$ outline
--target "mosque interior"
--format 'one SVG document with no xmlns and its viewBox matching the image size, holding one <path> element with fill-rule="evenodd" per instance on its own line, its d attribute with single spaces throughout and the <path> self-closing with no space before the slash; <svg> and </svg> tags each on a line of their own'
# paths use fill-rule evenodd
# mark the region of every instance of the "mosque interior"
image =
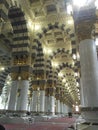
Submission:
<svg viewBox="0 0 98 130">
<path fill-rule="evenodd" d="M 59 117 L 65 117 L 71 114 L 77 117 L 82 116 L 83 120 L 92 126 L 91 130 L 98 130 L 98 64 L 98 0 L 81 0 L 83 1 L 75 0 L 11 0 L 0 0 L 0 122 L 7 120 L 8 117 L 25 117 L 27 114 L 31 117 L 46 117 L 50 118 Z M 82 128 L 78 128 L 78 130 L 82 130 Z M 94 127 L 95 123 L 97 128 Z"/>
</svg>

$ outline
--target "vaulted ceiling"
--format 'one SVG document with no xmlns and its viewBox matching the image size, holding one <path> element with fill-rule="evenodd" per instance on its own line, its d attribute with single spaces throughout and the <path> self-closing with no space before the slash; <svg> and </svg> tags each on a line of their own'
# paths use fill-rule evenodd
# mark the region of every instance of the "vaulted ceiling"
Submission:
<svg viewBox="0 0 98 130">
<path fill-rule="evenodd" d="M 55 72 L 56 70 L 57 74 L 57 82 L 58 86 L 60 84 L 64 88 L 66 96 L 71 105 L 76 103 L 76 102 L 80 103 L 80 59 L 78 47 L 79 43 L 77 41 L 75 32 L 74 21 L 73 17 L 72 12 L 68 14 L 67 11 L 67 5 L 72 5 L 72 1 L 64 0 L 17 0 L 17 2 L 9 1 L 9 5 L 10 7 L 13 5 L 20 7 L 23 10 L 27 24 L 28 29 L 30 36 L 30 42 L 33 47 L 36 43 L 36 41 L 42 45 L 42 49 L 44 56 L 45 60 L 50 60 L 54 71 Z M 13 29 L 11 25 L 10 19 L 4 20 L 1 19 L 0 28 L 0 70 L 1 68 L 0 77 L 0 87 L 3 88 L 4 86 L 5 80 L 10 72 L 12 57 L 11 53 L 13 44 Z M 95 31 L 94 29 L 95 35 L 97 38 L 98 30 L 98 25 L 97 20 L 96 18 Z M 96 14 L 98 14 L 97 12 L 96 10 Z"/>
</svg>

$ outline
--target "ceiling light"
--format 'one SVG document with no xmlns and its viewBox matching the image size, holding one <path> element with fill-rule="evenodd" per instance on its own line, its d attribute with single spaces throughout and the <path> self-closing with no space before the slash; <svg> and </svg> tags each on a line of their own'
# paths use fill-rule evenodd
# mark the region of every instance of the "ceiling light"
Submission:
<svg viewBox="0 0 98 130">
<path fill-rule="evenodd" d="M 29 29 L 33 31 L 34 29 L 34 25 L 30 19 L 29 19 L 27 23 L 28 29 Z"/>
<path fill-rule="evenodd" d="M 0 70 L 3 71 L 6 69 L 3 67 L 1 67 Z"/>
<path fill-rule="evenodd" d="M 9 81 L 7 81 L 7 84 L 10 85 L 12 83 Z"/>
<path fill-rule="evenodd" d="M 63 79 L 62 82 L 65 83 L 66 81 L 66 79 Z"/>
<path fill-rule="evenodd" d="M 78 51 L 77 56 L 77 60 L 80 60 L 80 56 Z"/>
<path fill-rule="evenodd" d="M 68 83 L 66 83 L 65 86 L 68 86 Z M 69 89 L 69 88 L 70 87 L 66 88 Z"/>
<path fill-rule="evenodd" d="M 96 38 L 95 43 L 97 47 L 98 45 L 98 38 Z"/>
<path fill-rule="evenodd" d="M 77 58 L 75 54 L 72 55 L 74 56 L 72 56 L 74 60 Z"/>
<path fill-rule="evenodd" d="M 35 24 L 35 28 L 34 26 L 35 31 L 39 30 L 40 29 L 40 25 L 39 24 Z"/>
<path fill-rule="evenodd" d="M 63 73 L 59 72 L 61 73 L 58 73 L 59 78 L 60 77 L 63 77 Z"/>
<path fill-rule="evenodd" d="M 40 24 L 36 23 L 34 23 L 29 19 L 27 24 L 29 29 L 33 31 L 34 29 L 36 31 L 40 29 L 41 28 Z"/>
<path fill-rule="evenodd" d="M 45 51 L 49 54 L 53 53 L 52 52 L 52 51 L 53 50 L 49 49 Z"/>
<path fill-rule="evenodd" d="M 48 48 L 47 49 L 45 46 L 43 50 L 45 54 L 51 54 L 52 52 L 52 50 Z"/>
<path fill-rule="evenodd" d="M 72 13 L 72 4 L 71 6 L 68 2 L 67 9 L 67 13 L 70 14 Z"/>
<path fill-rule="evenodd" d="M 54 62 L 52 62 L 52 66 L 54 67 L 58 67 L 58 63 Z"/>
<path fill-rule="evenodd" d="M 76 82 L 76 86 L 79 86 L 79 84 L 80 83 Z"/>
<path fill-rule="evenodd" d="M 70 25 L 74 24 L 73 23 L 73 20 L 69 20 L 66 22 Z"/>
<path fill-rule="evenodd" d="M 78 73 L 74 73 L 75 76 L 78 76 Z"/>
</svg>

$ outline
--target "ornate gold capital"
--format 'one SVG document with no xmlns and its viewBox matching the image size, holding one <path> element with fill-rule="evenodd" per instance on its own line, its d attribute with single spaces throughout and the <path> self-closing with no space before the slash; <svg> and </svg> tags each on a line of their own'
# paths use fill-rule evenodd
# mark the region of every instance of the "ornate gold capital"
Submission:
<svg viewBox="0 0 98 130">
<path fill-rule="evenodd" d="M 30 73 L 25 71 L 22 71 L 20 74 L 21 80 L 28 80 L 28 79 L 30 75 Z"/>
<path fill-rule="evenodd" d="M 79 42 L 86 39 L 92 39 L 92 30 L 94 27 L 94 23 L 91 21 L 92 22 L 88 21 L 83 21 L 79 23 L 76 25 L 76 34 Z"/>
<path fill-rule="evenodd" d="M 37 91 L 38 86 L 37 85 L 33 85 L 32 87 L 33 91 Z"/>
<path fill-rule="evenodd" d="M 49 87 L 49 92 L 50 96 L 54 96 L 55 94 L 55 89 L 51 87 L 50 89 Z"/>
<path fill-rule="evenodd" d="M 57 94 L 56 92 L 55 96 L 56 100 L 60 100 L 60 94 Z"/>
<path fill-rule="evenodd" d="M 45 90 L 45 85 L 44 84 L 39 86 L 40 90 Z"/>
<path fill-rule="evenodd" d="M 17 73 L 11 73 L 11 76 L 12 80 L 18 80 L 18 78 L 19 74 Z"/>
<path fill-rule="evenodd" d="M 17 56 L 13 57 L 12 64 L 15 65 L 20 65 L 21 66 L 30 64 L 30 57 L 26 55 L 19 55 L 21 56 Z"/>
<path fill-rule="evenodd" d="M 45 96 L 49 96 L 49 88 L 46 88 L 45 91 Z"/>
</svg>

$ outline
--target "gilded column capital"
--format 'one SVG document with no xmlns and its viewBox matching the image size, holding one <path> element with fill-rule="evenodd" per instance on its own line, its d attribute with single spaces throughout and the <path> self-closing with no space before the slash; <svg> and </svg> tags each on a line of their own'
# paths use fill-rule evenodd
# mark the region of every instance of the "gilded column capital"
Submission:
<svg viewBox="0 0 98 130">
<path fill-rule="evenodd" d="M 39 85 L 40 90 L 45 90 L 46 86 L 45 84 L 41 84 L 43 85 Z"/>
<path fill-rule="evenodd" d="M 26 71 L 21 71 L 20 76 L 22 81 L 23 80 L 28 80 L 30 75 L 30 73 Z"/>
<path fill-rule="evenodd" d="M 38 90 L 38 86 L 37 85 L 33 85 L 32 87 L 33 91 L 37 91 Z"/>
<path fill-rule="evenodd" d="M 77 39 L 79 42 L 86 39 L 92 39 L 92 31 L 94 27 L 94 24 L 96 20 L 96 10 L 95 6 L 88 6 L 84 7 L 79 8 L 81 9 L 74 8 L 73 16 L 74 20 L 76 33 L 77 37 Z"/>
<path fill-rule="evenodd" d="M 50 96 L 54 96 L 55 94 L 55 89 L 51 87 L 50 86 L 49 91 Z"/>
<path fill-rule="evenodd" d="M 18 78 L 19 74 L 14 72 L 10 74 L 12 75 L 11 76 L 12 80 L 18 80 Z"/>
<path fill-rule="evenodd" d="M 79 23 L 77 23 L 76 27 L 76 31 L 77 39 L 79 42 L 86 39 L 92 39 L 92 31 L 94 27 L 94 22 L 90 21 L 83 21 Z"/>
</svg>

